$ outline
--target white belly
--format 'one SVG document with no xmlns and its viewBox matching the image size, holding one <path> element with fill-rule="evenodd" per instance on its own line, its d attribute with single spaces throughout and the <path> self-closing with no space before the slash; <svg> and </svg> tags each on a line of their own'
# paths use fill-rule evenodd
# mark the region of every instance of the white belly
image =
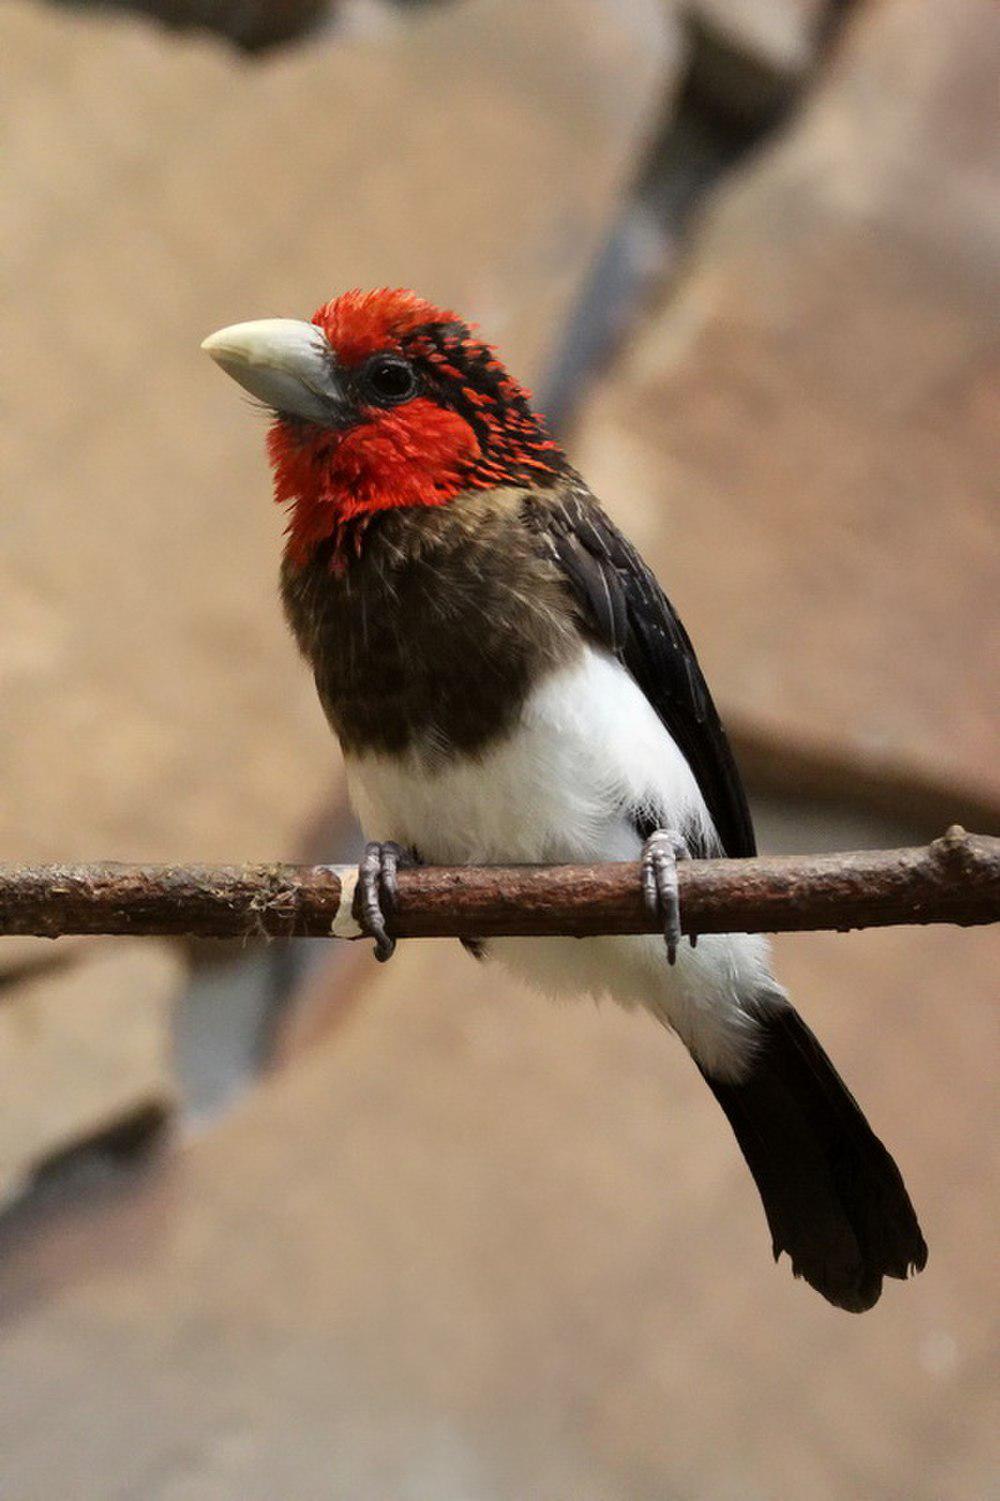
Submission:
<svg viewBox="0 0 1000 1501">
<path fill-rule="evenodd" d="M 707 835 L 712 825 L 695 779 L 680 750 L 631 676 L 609 653 L 587 646 L 574 664 L 546 678 L 526 703 L 516 732 L 479 759 L 450 762 L 416 750 L 405 757 L 352 757 L 347 760 L 348 785 L 366 836 L 414 847 L 427 864 L 540 863 L 637 859 L 642 845 L 628 811 L 644 807 L 655 824 Z M 694 951 L 685 943 L 673 970 L 666 965 L 663 942 L 657 937 L 493 940 L 489 953 L 545 991 L 611 994 L 625 1004 L 643 1003 L 676 1029 L 704 1064 L 737 1071 L 751 1025 L 738 1001 L 767 975 L 764 940 L 743 935 L 707 935 Z"/>
<path fill-rule="evenodd" d="M 352 796 L 367 835 L 413 845 L 428 863 L 504 863 L 636 858 L 641 844 L 626 811 L 637 806 L 648 808 L 656 822 L 678 828 L 706 828 L 708 815 L 694 777 L 676 745 L 630 674 L 609 654 L 587 646 L 575 664 L 547 677 L 527 702 L 518 729 L 480 759 L 445 762 L 417 751 L 405 757 L 353 757 L 346 763 Z"/>
</svg>

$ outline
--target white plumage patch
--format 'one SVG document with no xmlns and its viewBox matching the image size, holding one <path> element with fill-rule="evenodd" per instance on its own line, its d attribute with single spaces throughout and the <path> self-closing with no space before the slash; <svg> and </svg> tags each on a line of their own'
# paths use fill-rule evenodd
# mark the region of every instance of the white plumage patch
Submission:
<svg viewBox="0 0 1000 1501">
<path fill-rule="evenodd" d="M 642 846 L 628 813 L 640 806 L 661 826 L 707 834 L 712 825 L 694 776 L 681 752 L 627 670 L 607 652 L 587 645 L 573 664 L 546 677 L 529 698 L 514 732 L 482 757 L 444 760 L 431 747 L 399 757 L 371 756 L 347 759 L 351 794 L 367 837 L 415 846 L 428 864 L 558 863 L 637 859 Z M 705 935 L 694 950 L 685 942 L 673 970 L 667 964 L 663 942 L 655 936 L 492 940 L 488 953 L 548 993 L 608 994 L 625 1005 L 642 1004 L 676 1030 L 700 1062 L 712 1073 L 736 1078 L 752 1054 L 754 1024 L 743 1003 L 764 989 L 776 989 L 768 974 L 765 940 L 751 935 Z"/>
</svg>

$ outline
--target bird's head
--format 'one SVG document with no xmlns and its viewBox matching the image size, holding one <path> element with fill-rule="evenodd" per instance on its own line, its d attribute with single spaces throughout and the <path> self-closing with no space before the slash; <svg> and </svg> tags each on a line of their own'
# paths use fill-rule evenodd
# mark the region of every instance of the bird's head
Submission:
<svg viewBox="0 0 1000 1501">
<path fill-rule="evenodd" d="M 275 415 L 267 442 L 277 500 L 291 506 L 287 553 L 293 565 L 308 562 L 319 544 L 333 538 L 335 555 L 351 524 L 393 507 L 443 506 L 465 491 L 504 485 L 545 483 L 566 469 L 566 460 L 529 404 L 529 393 L 509 376 L 493 351 L 454 315 L 405 290 L 348 291 L 320 308 L 309 322 L 275 319 L 233 325 L 210 336 L 201 347 L 230 375 Z"/>
</svg>

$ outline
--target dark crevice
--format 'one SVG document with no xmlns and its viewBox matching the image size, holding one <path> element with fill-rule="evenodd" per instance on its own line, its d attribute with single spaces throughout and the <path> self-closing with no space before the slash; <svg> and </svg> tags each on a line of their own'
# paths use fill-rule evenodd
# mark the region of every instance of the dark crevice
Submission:
<svg viewBox="0 0 1000 1501">
<path fill-rule="evenodd" d="M 10 964 L 0 972 L 0 1008 L 9 997 L 14 1000 L 19 999 L 21 986 L 39 977 L 46 976 L 67 968 L 77 960 L 78 946 L 69 941 L 53 941 L 51 951 L 45 954 L 36 953 L 20 962 Z"/>
<path fill-rule="evenodd" d="M 671 281 L 694 238 L 699 212 L 727 177 L 780 131 L 821 74 L 835 44 L 840 27 L 856 0 L 829 0 L 818 25 L 815 54 L 811 67 L 798 75 L 780 72 L 733 46 L 697 16 L 687 16 L 683 75 L 649 146 L 624 207 L 590 273 L 563 330 L 540 388 L 540 404 L 555 431 L 564 432 L 590 379 L 608 365 L 644 307 Z"/>
<path fill-rule="evenodd" d="M 329 0 L 56 0 L 64 8 L 131 12 L 156 20 L 169 30 L 176 32 L 203 31 L 228 41 L 247 53 L 263 52 L 290 42 L 306 39 L 321 28 L 330 10 Z"/>
<path fill-rule="evenodd" d="M 113 1183 L 123 1176 L 131 1176 L 151 1162 L 167 1141 L 172 1116 L 170 1102 L 147 1101 L 125 1115 L 52 1153 L 35 1165 L 30 1178 L 29 1199 L 34 1206 L 53 1201 L 61 1203 L 68 1193 L 93 1191 L 97 1186 Z M 5 1213 L 13 1213 L 21 1204 L 21 1197 L 12 1200 L 8 1210 L 0 1209 L 0 1221 L 5 1222 Z"/>
</svg>

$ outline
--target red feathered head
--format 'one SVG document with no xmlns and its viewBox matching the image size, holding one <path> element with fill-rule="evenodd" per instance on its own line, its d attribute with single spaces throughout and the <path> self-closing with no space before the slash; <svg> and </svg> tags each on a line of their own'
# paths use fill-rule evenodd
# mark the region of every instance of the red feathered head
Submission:
<svg viewBox="0 0 1000 1501">
<path fill-rule="evenodd" d="M 277 501 L 290 504 L 289 555 L 294 563 L 307 562 L 320 542 L 345 536 L 352 523 L 397 506 L 440 506 L 466 490 L 551 481 L 567 463 L 529 403 L 529 393 L 509 376 L 491 348 L 455 315 L 401 289 L 347 292 L 317 310 L 309 324 L 284 319 L 237 325 L 214 334 L 203 346 L 221 366 L 275 413 L 268 441 Z"/>
</svg>

